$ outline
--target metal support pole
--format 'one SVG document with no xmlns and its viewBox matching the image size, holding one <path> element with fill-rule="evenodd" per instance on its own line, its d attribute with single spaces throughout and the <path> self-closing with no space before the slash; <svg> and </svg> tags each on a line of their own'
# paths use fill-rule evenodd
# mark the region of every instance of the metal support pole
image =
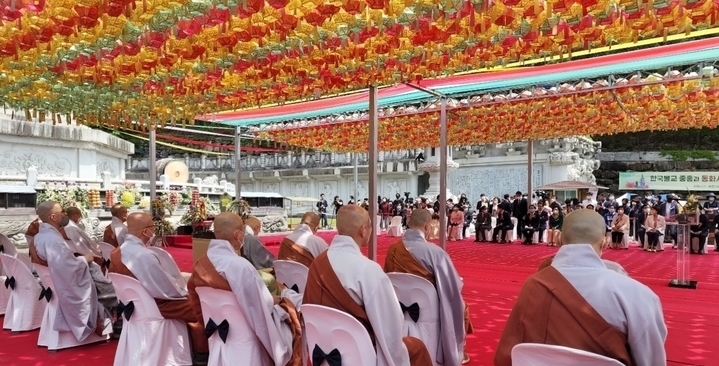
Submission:
<svg viewBox="0 0 719 366">
<path fill-rule="evenodd" d="M 527 155 L 528 155 L 527 162 L 527 175 L 528 179 L 527 183 L 528 197 L 527 202 L 528 206 L 532 204 L 533 188 L 533 158 L 534 160 L 533 151 L 533 140 L 528 140 Z M 529 210 L 529 207 L 526 208 Z"/>
<path fill-rule="evenodd" d="M 378 147 L 378 129 L 379 125 L 378 116 L 378 90 L 376 86 L 370 86 L 369 91 L 369 121 L 368 162 L 368 170 L 369 211 L 372 228 L 372 233 L 368 250 L 368 255 L 371 260 L 377 261 L 377 229 L 378 219 L 377 215 L 378 211 L 378 203 L 375 198 L 377 195 L 377 169 Z"/>
<path fill-rule="evenodd" d="M 156 157 L 156 131 L 154 127 L 149 132 L 149 172 L 150 194 L 151 203 L 156 197 L 157 176 Z"/>
<path fill-rule="evenodd" d="M 446 251 L 447 233 L 447 210 L 446 206 L 447 198 L 447 163 L 448 159 L 447 140 L 447 97 L 441 97 L 440 124 L 440 182 L 440 209 L 439 218 L 440 224 L 439 237 L 440 247 Z"/>
<path fill-rule="evenodd" d="M 236 127 L 235 144 L 235 160 L 236 158 L 235 165 L 236 174 L 235 191 L 235 199 L 239 200 L 241 196 L 241 139 L 240 126 Z"/>
<path fill-rule="evenodd" d="M 355 197 L 355 203 L 360 204 L 357 202 L 361 199 L 358 196 L 358 154 L 354 152 L 354 167 L 353 171 L 354 179 L 354 192 L 353 196 Z"/>
</svg>

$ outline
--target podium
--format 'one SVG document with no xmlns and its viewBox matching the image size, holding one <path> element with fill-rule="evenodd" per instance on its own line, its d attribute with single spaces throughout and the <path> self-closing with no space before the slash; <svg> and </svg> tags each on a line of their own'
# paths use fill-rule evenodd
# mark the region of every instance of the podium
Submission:
<svg viewBox="0 0 719 366">
<path fill-rule="evenodd" d="M 676 264 L 677 268 L 676 277 L 669 282 L 669 287 L 696 289 L 698 284 L 698 282 L 689 278 L 690 274 L 690 250 L 691 244 L 690 229 L 691 223 L 681 220 L 675 224 L 677 227 L 677 249 L 676 247 L 677 259 Z"/>
</svg>

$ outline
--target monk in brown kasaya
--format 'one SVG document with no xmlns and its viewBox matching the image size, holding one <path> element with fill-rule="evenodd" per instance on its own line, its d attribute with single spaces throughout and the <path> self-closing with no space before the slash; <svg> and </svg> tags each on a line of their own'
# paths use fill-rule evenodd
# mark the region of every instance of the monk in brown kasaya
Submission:
<svg viewBox="0 0 719 366">
<path fill-rule="evenodd" d="M 281 242 L 278 256 L 280 260 L 289 260 L 297 262 L 309 267 L 314 259 L 318 255 L 327 250 L 328 246 L 325 240 L 316 235 L 319 225 L 319 216 L 313 212 L 307 212 L 302 217 L 299 226 Z"/>
<path fill-rule="evenodd" d="M 117 247 L 123 243 L 128 233 L 128 229 L 125 223 L 127 221 L 128 213 L 128 209 L 124 206 L 120 204 L 115 204 L 110 210 L 112 217 L 111 222 L 105 229 L 103 233 L 103 242 L 107 243 L 115 247 Z"/>
<path fill-rule="evenodd" d="M 310 267 L 304 295 L 303 303 L 321 305 L 337 309 L 354 317 L 364 326 L 375 346 L 378 366 L 396 365 L 429 366 L 433 363 L 425 345 L 417 338 L 403 336 L 403 314 L 391 282 L 380 266 L 363 255 L 360 249 L 368 244 L 371 237 L 373 228 L 368 212 L 359 205 L 346 205 L 339 209 L 337 217 L 337 227 L 338 235 L 334 237 L 329 249 L 316 257 Z"/>
<path fill-rule="evenodd" d="M 447 252 L 436 245 L 426 241 L 427 234 L 431 229 L 432 213 L 425 209 L 418 209 L 413 211 L 408 223 L 408 229 L 401 240 L 390 246 L 386 257 L 384 269 L 387 273 L 394 272 L 407 273 L 419 276 L 426 279 L 436 287 L 439 298 L 440 332 L 439 338 L 441 354 L 437 356 L 439 363 L 446 365 L 455 365 L 469 363 L 469 357 L 464 350 L 466 334 L 474 333 L 468 309 L 462 297 L 461 292 L 463 284 Z"/>
</svg>

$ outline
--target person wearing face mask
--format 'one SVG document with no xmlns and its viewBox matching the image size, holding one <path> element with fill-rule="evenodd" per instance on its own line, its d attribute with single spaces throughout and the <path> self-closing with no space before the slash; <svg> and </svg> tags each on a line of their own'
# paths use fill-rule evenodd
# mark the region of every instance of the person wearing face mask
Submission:
<svg viewBox="0 0 719 366">
<path fill-rule="evenodd" d="M 606 213 L 604 214 L 603 215 L 605 222 L 606 233 L 607 239 L 607 243 L 610 243 L 611 241 L 612 223 L 616 215 L 616 211 L 614 206 L 609 206 Z"/>
<path fill-rule="evenodd" d="M 103 242 L 110 244 L 115 247 L 117 247 L 123 243 L 127 234 L 127 227 L 125 223 L 128 215 L 128 209 L 120 204 L 116 204 L 110 210 L 112 217 L 111 223 L 105 229 L 103 233 Z"/>
<path fill-rule="evenodd" d="M 460 210 L 460 205 L 454 205 L 450 214 L 449 221 L 448 240 L 451 241 L 462 240 L 462 230 L 464 223 L 464 214 Z"/>
<path fill-rule="evenodd" d="M 707 230 L 714 233 L 715 251 L 719 251 L 719 245 L 716 243 L 719 242 L 719 230 L 717 230 L 719 221 L 718 212 L 719 214 L 719 201 L 717 201 L 714 193 L 709 193 L 706 197 L 707 201 L 703 205 L 705 212 L 709 221 L 709 224 Z"/>
<path fill-rule="evenodd" d="M 521 343 L 535 343 L 556 345 L 582 350 L 614 359 L 625 365 L 641 365 L 662 366 L 667 365 L 665 346 L 667 331 L 660 300 L 650 288 L 626 275 L 609 268 L 601 258 L 605 235 L 603 218 L 598 213 L 588 210 L 577 210 L 565 217 L 562 236 L 562 245 L 548 266 L 529 277 L 524 283 L 507 321 L 497 347 L 494 360 L 495 366 L 512 366 L 512 348 Z"/>
<path fill-rule="evenodd" d="M 530 205 L 528 212 L 523 219 L 522 222 L 524 226 L 522 228 L 522 233 L 525 239 L 524 238 L 523 244 L 527 245 L 532 244 L 533 234 L 538 230 L 540 223 L 540 217 L 538 213 L 535 205 Z"/>
<path fill-rule="evenodd" d="M 623 241 L 625 233 L 629 228 L 629 220 L 628 216 L 624 214 L 624 207 L 620 206 L 617 210 L 617 213 L 613 219 L 611 223 L 611 247 L 609 248 L 616 249 L 622 248 L 629 249 L 624 247 Z"/>
<path fill-rule="evenodd" d="M 54 295 L 58 298 L 59 315 L 53 320 L 54 328 L 69 330 L 78 342 L 84 341 L 94 333 L 99 336 L 106 336 L 112 333 L 112 327 L 111 314 L 99 303 L 97 290 L 89 267 L 93 262 L 94 256 L 90 253 L 83 255 L 75 254 L 58 230 L 67 226 L 70 220 L 59 204 L 53 201 L 45 201 L 38 206 L 37 211 L 41 223 L 37 234 L 34 239 L 31 256 L 34 263 L 48 267 L 54 286 Z"/>
<path fill-rule="evenodd" d="M 640 248 L 648 249 L 648 243 L 646 239 L 646 220 L 650 213 L 650 206 L 646 204 L 643 204 L 641 210 L 636 216 L 636 224 L 637 228 L 636 231 L 636 237 L 640 244 Z"/>
<path fill-rule="evenodd" d="M 312 212 L 308 212 L 303 215 L 299 226 L 281 242 L 278 257 L 281 260 L 288 260 L 295 261 L 304 265 L 309 268 L 315 258 L 320 254 L 328 249 L 328 245 L 325 240 L 315 235 L 319 224 L 319 217 Z"/>
<path fill-rule="evenodd" d="M 555 246 L 561 243 L 561 233 L 564 217 L 565 216 L 561 213 L 561 209 L 557 207 L 552 207 L 552 213 L 548 220 L 549 229 L 548 232 L 548 246 Z"/>
<path fill-rule="evenodd" d="M 280 296 L 273 296 L 263 283 L 254 267 L 247 261 L 236 254 L 241 251 L 245 239 L 244 224 L 237 214 L 230 212 L 223 212 L 215 218 L 215 239 L 211 239 L 206 255 L 198 259 L 188 283 L 188 291 L 195 318 L 203 319 L 201 304 L 196 291 L 196 287 L 209 287 L 234 293 L 242 313 L 250 320 L 248 329 L 239 329 L 230 331 L 247 331 L 256 333 L 255 343 L 240 346 L 247 358 L 244 362 L 249 365 L 302 365 L 303 356 L 302 335 L 298 310 L 302 303 L 302 296 L 291 289 L 283 288 Z M 213 363 L 223 364 L 220 355 L 213 355 Z M 319 216 L 314 214 L 313 221 L 316 219 L 315 227 L 319 225 Z M 255 348 L 261 349 L 265 352 L 255 352 Z"/>
<path fill-rule="evenodd" d="M 172 319 L 184 321 L 187 325 L 191 341 L 193 356 L 193 363 L 198 364 L 206 363 L 209 350 L 204 331 L 204 320 L 196 318 L 190 301 L 187 297 L 187 291 L 171 274 L 164 270 L 156 254 L 146 247 L 146 243 L 151 242 L 155 235 L 155 229 L 151 216 L 145 213 L 136 212 L 131 214 L 127 217 L 128 234 L 122 244 L 111 252 L 109 271 L 137 279 L 146 291 L 154 298 L 160 313 L 166 319 Z"/>
<path fill-rule="evenodd" d="M 430 230 L 431 214 L 428 210 L 416 210 L 410 219 L 407 230 L 400 241 L 393 244 L 389 247 L 385 261 L 384 269 L 386 273 L 396 272 L 413 274 L 426 279 L 435 285 L 439 296 L 440 332 L 438 343 L 441 344 L 444 365 L 457 365 L 469 362 L 469 358 L 464 351 L 465 335 L 473 332 L 468 309 L 461 295 L 462 282 L 447 252 L 426 240 L 426 233 Z M 434 338 L 430 333 L 429 337 L 421 337 L 425 340 Z M 482 211 L 485 215 L 487 210 L 485 206 Z M 435 348 L 428 345 L 429 350 Z"/>
</svg>

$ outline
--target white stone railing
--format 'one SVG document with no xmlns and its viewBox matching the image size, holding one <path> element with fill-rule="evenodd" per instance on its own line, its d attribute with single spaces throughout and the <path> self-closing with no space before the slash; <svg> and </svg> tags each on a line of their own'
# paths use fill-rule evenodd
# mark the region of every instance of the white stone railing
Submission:
<svg viewBox="0 0 719 366">
<path fill-rule="evenodd" d="M 281 153 L 266 153 L 246 155 L 241 158 L 241 170 L 248 171 L 325 168 L 354 166 L 354 158 L 352 154 L 345 154 L 322 152 L 306 153 L 285 152 Z M 231 156 L 207 156 L 193 157 L 187 155 L 173 157 L 173 160 L 183 161 L 190 171 L 235 171 L 235 159 Z M 412 161 L 421 150 L 405 150 L 401 151 L 379 152 L 378 162 Z M 149 171 L 149 158 L 129 158 L 127 161 L 126 172 L 144 172 Z M 357 154 L 358 166 L 367 165 L 368 159 L 368 153 Z"/>
</svg>

